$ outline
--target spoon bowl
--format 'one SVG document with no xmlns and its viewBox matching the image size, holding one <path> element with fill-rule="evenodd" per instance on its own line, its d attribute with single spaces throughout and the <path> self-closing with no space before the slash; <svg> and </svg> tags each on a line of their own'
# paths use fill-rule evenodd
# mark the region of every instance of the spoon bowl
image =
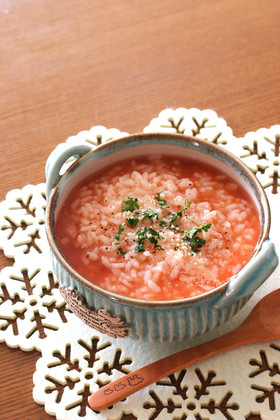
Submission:
<svg viewBox="0 0 280 420">
<path fill-rule="evenodd" d="M 177 371 L 215 355 L 241 346 L 247 344 L 280 339 L 280 289 L 277 289 L 266 296 L 259 301 L 245 320 L 241 325 L 232 331 L 217 338 L 199 345 L 176 353 L 159 360 L 128 374 L 121 378 L 106 385 L 93 394 L 89 399 L 89 405 L 94 410 L 100 410 L 106 408 L 153 383 Z"/>
</svg>

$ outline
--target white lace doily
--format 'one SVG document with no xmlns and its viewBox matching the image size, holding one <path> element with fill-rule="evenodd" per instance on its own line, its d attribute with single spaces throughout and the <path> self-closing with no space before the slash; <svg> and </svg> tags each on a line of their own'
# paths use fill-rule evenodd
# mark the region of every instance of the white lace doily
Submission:
<svg viewBox="0 0 280 420">
<path fill-rule="evenodd" d="M 96 419 L 118 420 L 122 419 L 227 420 L 235 419 L 254 420 L 280 420 L 280 339 L 270 343 L 250 345 L 215 357 L 176 373 L 143 390 L 110 408 L 99 413 L 91 410 L 87 403 L 89 395 L 103 385 L 129 372 L 166 355 L 214 337 L 238 325 L 258 299 L 279 286 L 279 267 L 255 294 L 248 304 L 233 320 L 191 343 L 187 341 L 168 345 L 140 343 L 127 338 L 113 339 L 89 328 L 69 311 L 58 290 L 58 284 L 53 275 L 44 228 L 44 214 L 46 205 L 45 184 L 26 186 L 8 193 L 5 201 L 0 203 L 0 245 L 6 256 L 15 260 L 14 266 L 3 268 L 0 275 L 0 340 L 12 347 L 19 347 L 25 351 L 36 349 L 41 352 L 34 375 L 34 388 L 33 395 L 36 402 L 45 406 L 46 412 L 61 420 Z M 145 127 L 144 132 L 177 132 L 202 138 L 220 145 L 242 159 L 258 177 L 266 192 L 271 206 L 272 216 L 271 237 L 280 255 L 279 226 L 277 211 L 280 205 L 280 125 L 248 133 L 242 138 L 235 138 L 224 120 L 211 110 L 204 110 L 179 108 L 175 110 L 167 109 L 163 111 Z M 114 129 L 97 126 L 69 138 L 67 142 L 91 144 L 93 148 L 99 144 L 127 134 Z"/>
</svg>

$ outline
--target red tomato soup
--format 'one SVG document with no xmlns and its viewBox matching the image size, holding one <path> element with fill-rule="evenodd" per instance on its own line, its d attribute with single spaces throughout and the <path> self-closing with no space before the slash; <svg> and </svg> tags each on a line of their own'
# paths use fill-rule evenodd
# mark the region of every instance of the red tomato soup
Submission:
<svg viewBox="0 0 280 420">
<path fill-rule="evenodd" d="M 203 165 L 198 162 L 155 156 L 126 161 L 106 169 L 76 187 L 63 205 L 58 217 L 56 228 L 57 241 L 62 252 L 70 264 L 87 279 L 105 289 L 123 295 L 146 300 L 173 300 L 197 295 L 216 287 L 238 272 L 246 264 L 253 252 L 260 234 L 260 223 L 257 210 L 247 192 L 230 177 L 214 168 Z"/>
</svg>

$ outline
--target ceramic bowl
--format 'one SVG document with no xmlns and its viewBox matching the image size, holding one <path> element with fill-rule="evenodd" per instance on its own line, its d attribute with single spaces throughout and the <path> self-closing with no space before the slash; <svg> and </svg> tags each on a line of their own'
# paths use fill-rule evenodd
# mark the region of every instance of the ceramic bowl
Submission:
<svg viewBox="0 0 280 420">
<path fill-rule="evenodd" d="M 218 146 L 206 141 L 178 134 L 159 134 L 136 134 L 102 144 L 95 148 L 85 145 L 69 145 L 65 143 L 54 150 L 47 161 L 46 169 L 48 204 L 46 214 L 46 230 L 51 252 L 53 268 L 60 285 L 60 290 L 72 311 L 91 327 L 114 337 L 129 337 L 146 341 L 163 342 L 173 342 L 201 335 L 227 321 L 242 308 L 249 298 L 274 270 L 277 265 L 277 256 L 273 245 L 269 238 L 270 220 L 270 212 L 268 202 L 262 187 L 253 173 L 237 158 Z M 63 202 L 73 188 L 88 176 L 118 161 L 144 155 L 158 154 L 162 155 L 188 157 L 219 167 L 237 180 L 250 194 L 258 210 L 261 223 L 261 233 L 253 254 L 246 266 L 237 274 L 218 287 L 197 296 L 173 301 L 147 301 L 119 295 L 103 289 L 92 283 L 77 272 L 64 257 L 59 248 L 55 233 L 56 218 Z M 68 158 L 74 157 L 78 160 L 61 176 L 61 168 Z"/>
</svg>

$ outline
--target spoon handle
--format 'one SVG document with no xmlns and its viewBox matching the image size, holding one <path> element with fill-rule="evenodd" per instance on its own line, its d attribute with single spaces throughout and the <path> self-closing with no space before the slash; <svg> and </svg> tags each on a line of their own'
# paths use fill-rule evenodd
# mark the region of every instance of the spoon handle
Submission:
<svg viewBox="0 0 280 420">
<path fill-rule="evenodd" d="M 242 345 L 258 341 L 248 334 L 242 335 L 243 324 L 240 327 L 220 337 L 199 345 L 176 353 L 154 362 L 146 366 L 132 372 L 102 387 L 89 398 L 89 405 L 94 410 L 100 410 L 106 408 L 153 383 L 173 373 L 207 358 Z"/>
</svg>

